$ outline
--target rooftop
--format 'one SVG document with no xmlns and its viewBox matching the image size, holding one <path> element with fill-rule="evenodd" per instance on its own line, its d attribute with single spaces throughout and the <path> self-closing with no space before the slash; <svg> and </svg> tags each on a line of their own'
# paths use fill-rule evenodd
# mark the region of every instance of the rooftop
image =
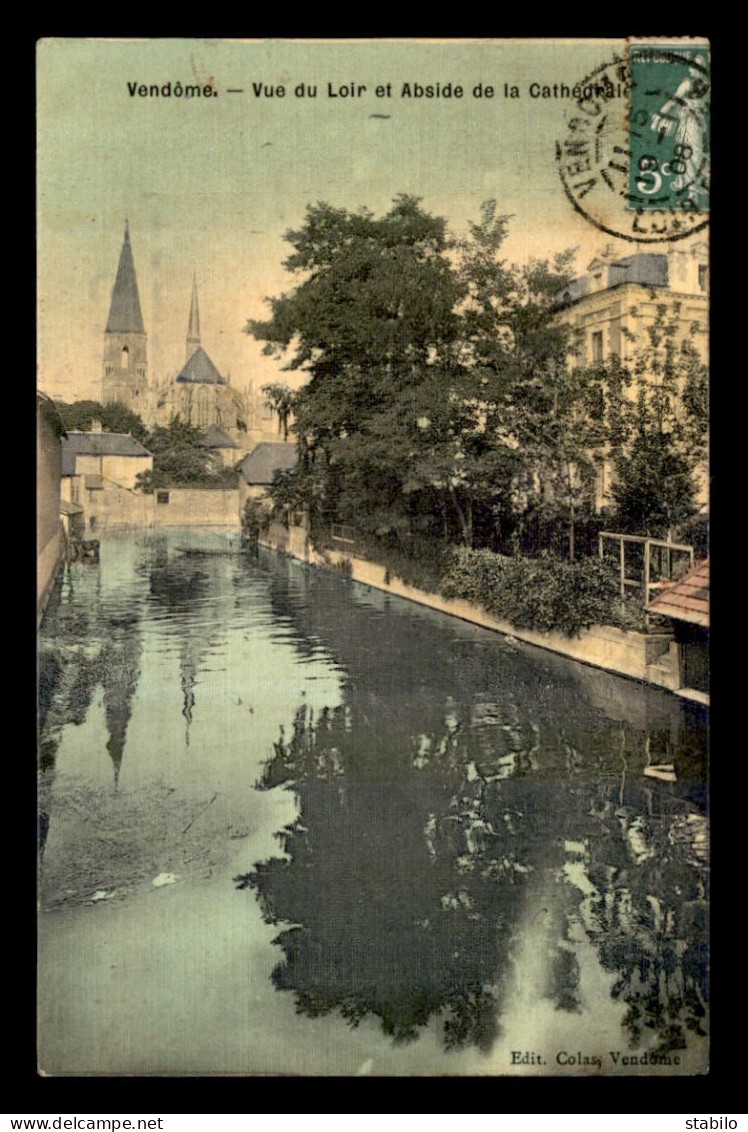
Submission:
<svg viewBox="0 0 748 1132">
<path fill-rule="evenodd" d="M 201 345 L 195 350 L 175 380 L 179 383 L 215 384 L 226 385 L 226 379 L 220 373 Z"/>
<path fill-rule="evenodd" d="M 626 257 L 615 258 L 605 253 L 597 257 L 589 264 L 587 273 L 570 281 L 568 285 L 556 294 L 556 301 L 560 303 L 572 302 L 590 293 L 603 289 L 608 289 L 627 283 L 635 283 L 649 287 L 669 287 L 669 267 L 667 254 L 638 252 Z"/>
<path fill-rule="evenodd" d="M 132 333 L 145 334 L 132 252 L 127 224 L 111 301 L 110 310 L 106 328 L 106 333 Z"/>
<path fill-rule="evenodd" d="M 99 432 L 79 432 L 71 431 L 62 437 L 62 475 L 75 475 L 75 460 L 77 455 L 96 456 L 147 457 L 153 455 L 130 434 L 123 434 Z"/>
<path fill-rule="evenodd" d="M 262 442 L 255 447 L 252 452 L 245 457 L 240 466 L 240 471 L 246 483 L 250 485 L 271 485 L 275 471 L 285 471 L 295 467 L 297 460 L 297 450 L 295 444 L 279 442 Z"/>
<path fill-rule="evenodd" d="M 205 435 L 200 442 L 201 446 L 211 449 L 230 448 L 236 448 L 238 447 L 234 440 L 225 432 L 215 424 L 211 424 L 205 431 Z"/>
</svg>

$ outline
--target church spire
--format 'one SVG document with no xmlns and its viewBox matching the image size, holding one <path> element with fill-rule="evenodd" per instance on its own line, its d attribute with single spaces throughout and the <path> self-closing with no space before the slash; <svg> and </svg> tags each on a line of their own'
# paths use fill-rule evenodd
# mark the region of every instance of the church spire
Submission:
<svg viewBox="0 0 748 1132">
<path fill-rule="evenodd" d="M 128 224 L 125 220 L 125 231 L 104 337 L 104 351 L 102 381 L 102 403 L 107 404 L 119 402 L 141 414 L 147 409 L 147 340 L 141 309 Z"/>
<path fill-rule="evenodd" d="M 129 234 L 129 225 L 126 219 L 124 239 L 111 301 L 109 316 L 106 328 L 106 333 L 131 333 L 144 334 L 145 332 L 139 297 L 137 282 Z"/>
<path fill-rule="evenodd" d="M 193 273 L 193 284 L 190 311 L 186 347 L 186 361 L 189 361 L 192 356 L 201 345 L 198 301 L 197 290 L 196 277 Z"/>
</svg>

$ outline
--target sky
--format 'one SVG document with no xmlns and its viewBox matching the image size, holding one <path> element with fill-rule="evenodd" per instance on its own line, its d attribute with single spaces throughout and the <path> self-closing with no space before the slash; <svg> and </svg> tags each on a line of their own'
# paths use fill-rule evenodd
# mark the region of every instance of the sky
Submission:
<svg viewBox="0 0 748 1132">
<path fill-rule="evenodd" d="M 98 396 L 106 320 L 127 218 L 148 340 L 149 381 L 173 377 L 183 365 L 193 271 L 197 278 L 203 344 L 220 371 L 239 389 L 288 378 L 244 330 L 247 320 L 268 317 L 266 299 L 295 285 L 281 265 L 291 249 L 282 236 L 302 224 L 307 206 L 320 200 L 349 210 L 364 206 L 381 215 L 399 192 L 417 195 L 429 213 L 446 217 L 454 234 L 464 234 L 485 199 L 497 199 L 499 213 L 511 215 L 505 258 L 518 263 L 576 246 L 579 275 L 593 256 L 610 244 L 622 255 L 636 249 L 629 241 L 613 239 L 573 209 L 563 190 L 555 163 L 555 147 L 575 113 L 574 99 L 531 97 L 531 85 L 576 84 L 625 48 L 621 41 L 282 41 L 46 39 L 37 46 L 38 385 L 51 395 L 65 400 Z M 403 97 L 403 84 L 441 86 L 439 97 Z M 215 96 L 173 96 L 188 85 L 210 86 Z M 137 90 L 171 83 L 172 97 L 141 96 Z M 477 84 L 494 87 L 494 98 L 474 96 Z M 504 85 L 518 87 L 519 98 L 505 98 Z"/>
</svg>

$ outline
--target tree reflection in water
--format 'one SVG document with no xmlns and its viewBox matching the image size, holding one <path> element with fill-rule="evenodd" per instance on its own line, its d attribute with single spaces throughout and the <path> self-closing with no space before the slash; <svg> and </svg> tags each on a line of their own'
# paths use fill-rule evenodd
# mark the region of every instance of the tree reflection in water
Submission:
<svg viewBox="0 0 748 1132">
<path fill-rule="evenodd" d="M 503 705 L 475 695 L 459 704 L 450 699 L 426 732 L 411 736 L 381 715 L 372 729 L 362 698 L 351 691 L 347 705 L 318 717 L 300 707 L 290 737 L 281 734 L 259 784 L 262 789 L 291 784 L 300 799 L 300 818 L 280 835 L 285 856 L 262 862 L 237 882 L 256 891 L 268 923 L 289 924 L 276 939 L 285 956 L 272 973 L 276 988 L 294 992 L 299 1012 L 314 1016 L 337 1010 L 353 1025 L 371 1013 L 397 1041 L 413 1040 L 434 1015 L 442 1015 L 443 1040 L 448 1049 L 473 1044 L 487 1053 L 500 1032 L 499 1020 L 513 986 L 516 954 L 528 929 L 544 956 L 544 995 L 560 1010 L 580 1012 L 583 1008 L 577 947 L 581 937 L 591 941 L 603 969 L 618 975 L 611 993 L 628 1006 L 623 1020 L 631 1045 L 666 1051 L 685 1048 L 687 1030 L 703 1035 L 707 995 L 705 817 L 668 786 L 654 785 L 641 774 L 652 740 L 609 722 L 585 751 L 578 734 L 521 719 L 511 697 Z M 525 911 L 537 903 L 541 916 L 528 928 Z M 623 748 L 628 778 L 621 772 Z"/>
<path fill-rule="evenodd" d="M 295 990 L 300 1011 L 314 1016 L 336 1008 L 354 1025 L 370 1012 L 380 1017 L 385 1031 L 399 1040 L 412 1040 L 433 1014 L 448 1010 L 444 1037 L 449 1046 L 471 1041 L 488 1050 L 496 1036 L 502 975 L 525 872 L 516 859 L 510 839 L 495 831 L 483 812 L 482 783 L 464 783 L 451 755 L 457 739 L 447 729 L 440 740 L 440 758 L 433 761 L 386 730 L 370 731 L 365 745 L 350 709 L 326 710 L 316 722 L 302 707 L 296 717 L 291 738 L 278 742 L 261 782 L 264 789 L 292 779 L 302 799 L 302 818 L 282 835 L 288 860 L 272 859 L 240 882 L 258 889 L 267 919 L 294 923 L 277 938 L 287 957 L 272 974 L 277 988 Z M 500 909 L 496 906 L 495 891 L 501 891 Z"/>
</svg>

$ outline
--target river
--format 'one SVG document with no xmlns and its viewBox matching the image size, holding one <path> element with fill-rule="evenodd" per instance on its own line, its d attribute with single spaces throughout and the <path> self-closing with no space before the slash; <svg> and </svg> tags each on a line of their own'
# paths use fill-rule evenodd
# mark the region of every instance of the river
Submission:
<svg viewBox="0 0 748 1132">
<path fill-rule="evenodd" d="M 576 663 L 269 552 L 241 550 L 237 534 L 177 532 L 103 536 L 99 565 L 72 564 L 58 581 L 40 629 L 39 1068 L 50 1075 L 330 1075 L 689 1074 L 707 1071 L 707 915 L 709 878 L 706 798 L 707 716 L 705 708 Z"/>
</svg>

